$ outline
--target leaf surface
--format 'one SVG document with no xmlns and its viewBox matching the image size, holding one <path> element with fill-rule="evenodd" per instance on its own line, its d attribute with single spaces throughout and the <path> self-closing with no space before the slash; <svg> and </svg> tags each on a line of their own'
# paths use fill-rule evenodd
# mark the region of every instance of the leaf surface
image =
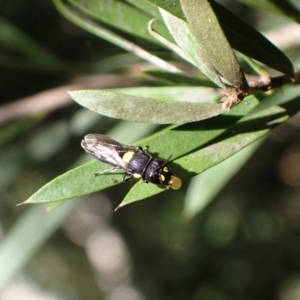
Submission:
<svg viewBox="0 0 300 300">
<path fill-rule="evenodd" d="M 206 104 L 190 102 L 176 102 L 171 100 L 161 99 L 161 100 L 150 98 L 134 96 L 116 93 L 111 91 L 97 90 L 83 90 L 70 92 L 73 99 L 83 106 L 93 111 L 106 116 L 129 121 L 159 124 L 180 124 L 189 122 L 193 122 L 206 119 L 217 115 L 224 111 L 221 104 Z"/>
</svg>

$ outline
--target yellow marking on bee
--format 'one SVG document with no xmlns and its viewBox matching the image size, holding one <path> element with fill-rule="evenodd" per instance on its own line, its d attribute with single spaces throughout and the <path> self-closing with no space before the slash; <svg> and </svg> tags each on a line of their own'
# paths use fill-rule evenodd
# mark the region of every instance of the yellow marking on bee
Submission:
<svg viewBox="0 0 300 300">
<path fill-rule="evenodd" d="M 132 176 L 137 179 L 141 178 L 141 174 L 136 173 L 135 172 Z"/>
<path fill-rule="evenodd" d="M 165 176 L 161 174 L 160 177 L 161 182 L 163 183 L 165 180 Z"/>
<path fill-rule="evenodd" d="M 134 151 L 129 151 L 125 153 L 122 158 L 125 163 L 129 163 L 130 162 L 132 158 L 135 153 Z"/>
<path fill-rule="evenodd" d="M 166 165 L 163 169 L 164 172 L 168 173 L 169 171 L 168 167 Z"/>
</svg>

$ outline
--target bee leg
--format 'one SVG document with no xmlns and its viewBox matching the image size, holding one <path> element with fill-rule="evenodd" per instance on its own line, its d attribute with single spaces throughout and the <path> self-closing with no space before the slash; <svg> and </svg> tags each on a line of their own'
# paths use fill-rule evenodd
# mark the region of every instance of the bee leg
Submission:
<svg viewBox="0 0 300 300">
<path fill-rule="evenodd" d="M 148 153 L 149 145 L 145 145 L 144 148 L 145 149 L 141 149 L 146 153 Z"/>
<path fill-rule="evenodd" d="M 123 182 L 129 181 L 132 177 L 132 174 L 128 173 L 125 172 L 123 175 Z"/>
<path fill-rule="evenodd" d="M 113 172 L 120 169 L 119 167 L 116 167 L 106 170 L 94 173 L 94 176 L 97 176 L 112 172 Z"/>
</svg>

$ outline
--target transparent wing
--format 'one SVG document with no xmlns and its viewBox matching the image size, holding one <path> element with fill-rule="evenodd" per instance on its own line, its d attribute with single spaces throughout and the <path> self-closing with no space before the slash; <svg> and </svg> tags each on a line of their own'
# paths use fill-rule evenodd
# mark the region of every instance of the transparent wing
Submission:
<svg viewBox="0 0 300 300">
<path fill-rule="evenodd" d="M 120 143 L 104 135 L 98 134 L 87 134 L 84 138 L 81 143 L 81 145 L 84 150 L 95 158 L 99 160 L 117 167 L 122 168 L 126 170 L 128 167 L 126 163 L 122 160 L 123 154 L 131 150 L 133 151 L 136 149 L 133 147 L 127 146 Z"/>
</svg>

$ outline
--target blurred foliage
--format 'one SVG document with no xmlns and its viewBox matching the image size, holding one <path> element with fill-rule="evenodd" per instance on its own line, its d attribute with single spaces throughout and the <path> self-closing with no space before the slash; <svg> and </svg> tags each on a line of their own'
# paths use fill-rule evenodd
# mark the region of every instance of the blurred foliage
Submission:
<svg viewBox="0 0 300 300">
<path fill-rule="evenodd" d="M 0 79 L 1 84 L 0 133 L 0 238 L 0 277 L 1 299 L 120 299 L 275 299 L 290 300 L 299 299 L 300 279 L 299 239 L 300 229 L 300 206 L 299 202 L 300 166 L 299 114 L 287 121 L 288 117 L 299 110 L 299 86 L 286 87 L 271 94 L 258 94 L 233 109 L 229 121 L 218 117 L 197 123 L 170 127 L 116 120 L 89 111 L 71 100 L 66 91 L 92 88 L 121 90 L 132 89 L 139 93 L 142 86 L 151 87 L 151 93 L 157 92 L 157 97 L 173 89 L 196 85 L 201 97 L 215 102 L 217 93 L 209 82 L 148 34 L 146 27 L 150 15 L 160 18 L 153 26 L 166 40 L 171 38 L 155 5 L 164 1 L 68 1 L 80 23 L 71 23 L 57 1 L 12 1 L 0 2 Z M 57 207 L 40 205 L 15 207 L 47 183 L 64 173 L 78 166 L 101 166 L 98 162 L 85 163 L 90 160 L 80 147 L 82 136 L 91 132 L 104 133 L 126 144 L 149 144 L 150 152 L 163 158 L 174 152 L 175 161 L 171 166 L 186 183 L 179 191 L 163 191 L 155 186 L 132 182 L 124 183 L 101 192 L 71 200 Z M 296 1 L 262 1 L 258 7 L 254 1 L 242 1 L 263 11 L 254 10 L 235 1 L 218 1 L 255 28 L 269 28 L 276 35 L 279 31 L 278 24 L 290 26 L 293 21 L 299 22 Z M 291 42 L 281 47 L 282 33 L 277 39 L 282 57 L 289 57 L 295 69 L 299 66 L 299 44 L 291 28 Z M 161 66 L 164 61 L 185 69 L 195 77 L 153 69 L 153 62 Z M 79 177 L 68 185 L 63 181 L 59 192 L 80 189 L 82 181 L 89 185 L 89 178 L 86 174 L 84 180 Z M 147 195 L 158 195 L 112 212 L 125 197 L 126 203 L 139 200 L 141 192 Z M 288 60 L 282 59 L 276 66 L 290 71 Z M 246 148 L 242 148 L 269 132 L 268 136 Z M 242 69 L 251 70 L 246 60 L 241 59 Z M 209 169 L 193 179 L 190 185 L 186 179 Z M 105 7 L 106 19 L 97 18 Z M 133 44 L 138 52 L 127 52 Z M 269 74 L 278 74 L 265 66 Z M 142 73 L 143 69 L 154 77 L 149 77 Z M 140 95 L 147 97 L 147 89 Z M 263 53 L 262 60 L 270 59 Z M 224 31 L 231 29 L 229 22 Z M 120 174 L 114 174 L 118 181 Z"/>
</svg>

